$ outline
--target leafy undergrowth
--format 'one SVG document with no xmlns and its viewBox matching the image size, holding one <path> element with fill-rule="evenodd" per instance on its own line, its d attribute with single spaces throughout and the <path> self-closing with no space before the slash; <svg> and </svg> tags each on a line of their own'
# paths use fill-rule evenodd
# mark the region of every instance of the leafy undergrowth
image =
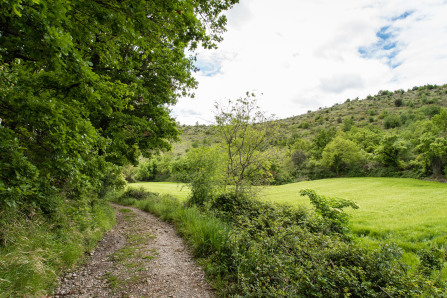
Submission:
<svg viewBox="0 0 447 298">
<path fill-rule="evenodd" d="M 122 204 L 133 205 L 143 210 L 154 213 L 163 219 L 174 222 L 178 229 L 189 241 L 215 287 L 221 296 L 252 297 L 333 297 L 340 296 L 371 297 L 395 297 L 430 296 L 443 297 L 446 287 L 446 281 L 442 274 L 445 261 L 445 252 L 438 249 L 421 253 L 419 269 L 411 270 L 401 262 L 402 251 L 393 244 L 384 245 L 375 250 L 368 250 L 356 244 L 348 230 L 347 218 L 341 208 L 354 205 L 347 201 L 339 201 L 319 196 L 308 189 L 301 194 L 309 196 L 316 209 L 315 213 L 304 207 L 295 207 L 270 204 L 230 194 L 220 196 L 212 203 L 201 208 L 189 207 L 169 196 L 159 196 L 153 193 L 142 199 L 133 198 L 131 192 L 126 192 L 115 200 Z"/>
<path fill-rule="evenodd" d="M 25 216 L 13 211 L 3 211 L 0 215 L 0 237 L 2 242 L 0 246 L 0 297 L 17 297 L 44 296 L 52 291 L 61 272 L 70 268 L 82 260 L 85 252 L 90 251 L 103 236 L 104 232 L 113 226 L 115 219 L 113 211 L 106 203 L 96 203 L 91 206 L 68 206 L 53 215 L 52 219 L 37 214 Z"/>
</svg>

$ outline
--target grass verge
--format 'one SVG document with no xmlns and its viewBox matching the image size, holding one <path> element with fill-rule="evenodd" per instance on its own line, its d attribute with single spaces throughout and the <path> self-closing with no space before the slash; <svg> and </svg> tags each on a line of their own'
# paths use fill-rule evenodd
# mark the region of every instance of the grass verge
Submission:
<svg viewBox="0 0 447 298">
<path fill-rule="evenodd" d="M 17 297 L 44 296 L 51 293 L 61 272 L 69 269 L 82 260 L 85 252 L 92 250 L 98 241 L 102 238 L 104 233 L 114 225 L 115 221 L 114 213 L 111 207 L 105 203 L 97 203 L 93 206 L 87 207 L 83 210 L 67 209 L 61 210 L 50 219 L 37 214 L 32 217 L 20 215 L 11 211 L 0 214 L 0 225 L 3 231 L 3 242 L 0 248 L 0 297 Z"/>
</svg>

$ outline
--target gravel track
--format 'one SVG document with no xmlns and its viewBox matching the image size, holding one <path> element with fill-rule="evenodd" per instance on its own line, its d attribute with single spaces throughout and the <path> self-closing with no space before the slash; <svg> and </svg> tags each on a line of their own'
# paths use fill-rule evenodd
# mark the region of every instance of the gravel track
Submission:
<svg viewBox="0 0 447 298">
<path fill-rule="evenodd" d="M 147 213 L 135 208 L 113 204 L 117 218 L 117 225 L 100 241 L 96 250 L 91 253 L 85 265 L 73 272 L 67 273 L 61 280 L 60 285 L 55 291 L 53 297 L 214 297 L 214 291 L 206 281 L 203 270 L 196 265 L 189 250 L 183 241 L 176 233 L 172 226 Z"/>
</svg>

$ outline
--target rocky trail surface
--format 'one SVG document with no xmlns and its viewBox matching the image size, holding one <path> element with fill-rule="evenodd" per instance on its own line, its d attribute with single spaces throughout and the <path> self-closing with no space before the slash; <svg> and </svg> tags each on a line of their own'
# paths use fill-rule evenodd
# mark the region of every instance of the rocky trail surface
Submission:
<svg viewBox="0 0 447 298">
<path fill-rule="evenodd" d="M 96 250 L 92 252 L 86 264 L 75 272 L 67 273 L 61 280 L 60 286 L 55 290 L 53 297 L 213 297 L 214 293 L 212 288 L 206 283 L 203 271 L 195 263 L 188 249 L 183 241 L 176 233 L 172 226 L 158 219 L 152 215 L 135 208 L 113 205 L 116 211 L 117 219 L 117 225 L 100 242 Z"/>
</svg>

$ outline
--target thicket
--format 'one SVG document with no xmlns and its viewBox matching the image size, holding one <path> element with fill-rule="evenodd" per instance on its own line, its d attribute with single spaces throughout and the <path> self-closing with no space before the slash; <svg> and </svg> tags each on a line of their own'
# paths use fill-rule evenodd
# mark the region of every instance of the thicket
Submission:
<svg viewBox="0 0 447 298">
<path fill-rule="evenodd" d="M 379 248 L 371 251 L 361 247 L 353 240 L 349 232 L 347 215 L 343 211 L 344 207 L 355 206 L 354 202 L 323 197 L 310 190 L 304 190 L 301 195 L 309 196 L 314 209 L 267 204 L 241 194 L 229 193 L 222 194 L 208 204 L 199 208 L 195 206 L 188 207 L 171 197 L 154 196 L 146 200 L 138 200 L 127 194 L 116 198 L 117 202 L 124 204 L 132 204 L 142 209 L 156 214 L 166 220 L 174 222 L 181 233 L 190 241 L 195 254 L 222 296 L 245 297 L 338 297 L 342 296 L 367 297 L 402 297 L 429 296 L 444 297 L 446 288 L 445 281 L 436 279 L 443 267 L 438 265 L 442 262 L 443 252 L 439 251 L 433 253 L 421 252 L 421 267 L 417 270 L 411 270 L 401 263 L 401 250 L 392 244 L 386 244 Z"/>
</svg>

